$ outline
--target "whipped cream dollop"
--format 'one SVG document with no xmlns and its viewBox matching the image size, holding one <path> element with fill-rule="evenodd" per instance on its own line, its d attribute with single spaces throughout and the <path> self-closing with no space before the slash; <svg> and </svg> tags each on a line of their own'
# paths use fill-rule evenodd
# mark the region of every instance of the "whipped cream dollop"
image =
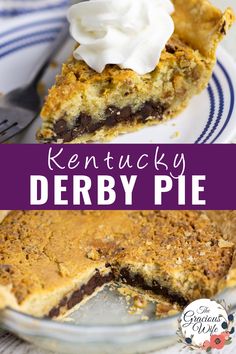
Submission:
<svg viewBox="0 0 236 354">
<path fill-rule="evenodd" d="M 123 69 L 131 69 L 141 75 L 148 73 L 154 70 L 160 59 L 161 53 L 174 30 L 174 23 L 171 16 L 174 11 L 174 6 L 170 0 L 91 0 L 78 3 L 70 8 L 68 14 L 68 19 L 70 23 L 70 29 L 72 37 L 79 43 L 79 47 L 74 51 L 74 59 L 86 61 L 87 65 L 99 73 L 102 72 L 107 64 L 116 64 Z"/>
</svg>

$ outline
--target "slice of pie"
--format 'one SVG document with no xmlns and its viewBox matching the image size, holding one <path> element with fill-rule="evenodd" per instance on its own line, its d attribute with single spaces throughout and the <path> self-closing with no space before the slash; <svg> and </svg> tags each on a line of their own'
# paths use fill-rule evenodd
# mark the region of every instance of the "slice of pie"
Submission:
<svg viewBox="0 0 236 354">
<path fill-rule="evenodd" d="M 196 95 L 208 85 L 216 59 L 216 49 L 218 44 L 227 32 L 234 20 L 232 10 L 228 9 L 223 13 L 214 7 L 206 0 L 173 0 L 175 11 L 173 17 L 175 25 L 175 31 L 162 53 L 160 61 L 153 72 L 143 75 L 139 75 L 132 70 L 122 69 L 115 65 L 108 65 L 101 74 L 94 71 L 83 61 L 78 61 L 72 57 L 63 65 L 62 72 L 57 78 L 56 83 L 51 89 L 41 113 L 43 124 L 36 138 L 41 142 L 76 143 L 82 143 L 92 141 L 102 141 L 111 139 L 119 134 L 129 132 L 142 127 L 163 122 L 173 117 L 184 109 L 192 96 Z"/>
<path fill-rule="evenodd" d="M 183 306 L 197 298 L 214 296 L 218 291 L 225 287 L 228 273 L 231 266 L 234 249 L 234 244 L 224 239 L 222 233 L 205 214 L 195 211 L 93 211 L 89 212 L 75 211 L 15 211 L 6 216 L 0 226 L 0 309 L 7 306 L 32 315 L 55 317 L 62 316 L 107 284 L 113 281 L 164 296 L 168 300 Z"/>
</svg>

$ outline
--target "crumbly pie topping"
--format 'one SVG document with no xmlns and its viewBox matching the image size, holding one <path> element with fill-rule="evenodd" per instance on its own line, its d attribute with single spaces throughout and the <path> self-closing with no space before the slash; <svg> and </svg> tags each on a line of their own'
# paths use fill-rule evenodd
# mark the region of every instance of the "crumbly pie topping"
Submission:
<svg viewBox="0 0 236 354">
<path fill-rule="evenodd" d="M 32 313 L 40 316 L 49 314 L 55 316 L 67 311 L 104 284 L 113 280 L 151 291 L 164 296 L 183 305 L 199 297 L 211 297 L 225 285 L 227 276 L 232 263 L 234 244 L 225 242 L 219 228 L 215 226 L 206 215 L 196 211 L 72 211 L 15 211 L 6 217 L 0 226 L 0 247 L 1 251 L 0 272 L 0 307 L 8 303 L 7 291 L 10 299 L 8 305 L 28 313 Z"/>
</svg>

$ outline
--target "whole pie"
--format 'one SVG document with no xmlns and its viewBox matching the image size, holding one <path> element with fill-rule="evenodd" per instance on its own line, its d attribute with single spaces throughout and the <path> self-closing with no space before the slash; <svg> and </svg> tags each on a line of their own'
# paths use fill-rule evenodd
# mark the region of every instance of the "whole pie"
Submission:
<svg viewBox="0 0 236 354">
<path fill-rule="evenodd" d="M 225 238 L 224 234 L 210 215 L 196 211 L 46 211 L 14 211 L 7 215 L 0 225 L 0 308 L 10 307 L 25 313 L 40 316 L 58 317 L 66 314 L 78 304 L 87 299 L 106 284 L 113 282 L 124 284 L 165 297 L 168 301 L 183 306 L 198 298 L 210 298 L 227 285 L 231 274 L 234 251 L 234 243 Z"/>
<path fill-rule="evenodd" d="M 227 32 L 234 20 L 232 10 L 228 9 L 223 13 L 210 4 L 209 0 L 173 0 L 175 11 L 173 17 L 175 25 L 175 31 L 162 53 L 160 61 L 153 72 L 144 75 L 140 75 L 130 69 L 121 69 L 116 65 L 107 65 L 101 74 L 92 70 L 84 61 L 78 61 L 72 57 L 63 66 L 61 74 L 57 78 L 56 83 L 51 89 L 41 113 L 43 124 L 37 135 L 39 142 L 78 143 L 92 141 L 101 141 L 111 139 L 119 134 L 132 131 L 142 127 L 165 121 L 173 117 L 184 109 L 192 97 L 204 89 L 207 85 L 211 76 L 216 60 L 216 49 L 218 44 Z"/>
</svg>

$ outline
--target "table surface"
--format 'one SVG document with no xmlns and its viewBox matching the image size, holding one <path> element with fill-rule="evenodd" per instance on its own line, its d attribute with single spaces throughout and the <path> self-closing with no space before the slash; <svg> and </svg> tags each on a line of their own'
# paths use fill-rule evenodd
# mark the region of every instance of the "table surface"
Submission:
<svg viewBox="0 0 236 354">
<path fill-rule="evenodd" d="M 0 334 L 0 354 L 48 354 L 50 353 L 39 349 L 32 345 L 24 342 L 12 335 L 8 333 L 1 331 Z M 223 45 L 230 53 L 234 58 L 236 62 L 236 25 L 234 27 L 224 41 Z M 233 7 L 236 13 L 236 0 L 211 0 L 214 4 L 223 9 L 228 6 Z M 177 345 L 175 346 L 158 352 L 158 354 L 166 354 L 171 352 L 172 354 L 179 353 L 181 349 L 181 346 Z M 236 343 L 232 345 L 225 350 L 224 349 L 224 354 L 235 353 Z M 236 136 L 233 142 L 236 143 Z M 180 352 L 183 353 L 183 351 Z"/>
</svg>

